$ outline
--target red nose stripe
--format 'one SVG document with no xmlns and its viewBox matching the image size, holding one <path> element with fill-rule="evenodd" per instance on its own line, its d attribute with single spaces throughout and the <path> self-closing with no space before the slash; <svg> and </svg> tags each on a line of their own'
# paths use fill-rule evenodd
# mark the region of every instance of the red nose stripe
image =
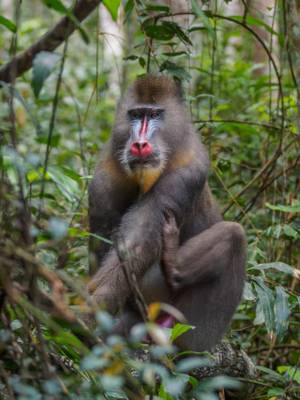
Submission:
<svg viewBox="0 0 300 400">
<path fill-rule="evenodd" d="M 146 135 L 148 128 L 148 121 L 146 116 L 145 116 L 141 124 L 141 127 L 139 132 L 139 136 L 143 136 Z"/>
</svg>

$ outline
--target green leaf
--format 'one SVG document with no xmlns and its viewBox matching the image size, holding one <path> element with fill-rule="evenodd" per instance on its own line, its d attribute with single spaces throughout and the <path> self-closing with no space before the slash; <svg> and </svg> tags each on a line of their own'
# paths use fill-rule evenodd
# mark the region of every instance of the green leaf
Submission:
<svg viewBox="0 0 300 400">
<path fill-rule="evenodd" d="M 273 304 L 274 306 L 274 298 L 271 290 L 264 284 L 263 280 L 259 277 L 258 277 L 254 279 L 255 283 L 255 288 L 258 298 L 258 305 L 261 309 L 263 314 L 264 320 L 267 330 L 269 333 L 274 331 L 275 320 L 274 311 Z"/>
<path fill-rule="evenodd" d="M 63 14 L 67 14 L 68 12 L 68 10 L 60 0 L 43 0 L 43 3 L 49 8 L 51 8 L 58 12 Z"/>
<path fill-rule="evenodd" d="M 144 58 L 143 57 L 139 57 L 139 63 L 142 68 L 144 68 L 146 64 L 146 62 Z"/>
<path fill-rule="evenodd" d="M 246 21 L 245 21 L 247 25 L 260 26 L 264 27 L 268 32 L 274 35 L 277 35 L 278 37 L 278 33 L 275 30 L 271 29 L 273 28 L 264 22 L 264 21 L 249 15 L 246 17 Z M 239 22 L 244 22 L 244 16 L 230 16 L 230 18 Z"/>
<path fill-rule="evenodd" d="M 289 237 L 294 239 L 298 239 L 299 238 L 299 234 L 298 233 L 294 228 L 289 225 L 285 224 L 284 226 L 283 224 L 283 231 L 285 235 Z"/>
<path fill-rule="evenodd" d="M 147 23 L 144 28 L 145 33 L 147 36 L 157 40 L 163 41 L 167 41 L 171 40 L 174 36 L 175 35 L 175 31 L 169 26 L 164 24 L 157 25 L 153 24 L 149 25 Z"/>
<path fill-rule="evenodd" d="M 173 57 L 182 56 L 182 55 L 186 56 L 189 54 L 185 51 L 180 51 L 176 52 L 164 52 L 163 55 L 169 57 Z"/>
<path fill-rule="evenodd" d="M 295 366 L 279 366 L 277 369 L 279 373 L 283 374 L 284 373 L 285 373 L 293 380 L 299 384 L 300 384 L 300 369 Z"/>
<path fill-rule="evenodd" d="M 265 373 L 268 377 L 268 379 L 269 379 L 278 383 L 279 382 L 285 382 L 285 381 L 284 377 L 275 371 L 269 368 L 262 366 L 256 365 L 256 369 Z"/>
<path fill-rule="evenodd" d="M 64 173 L 58 165 L 58 167 L 54 166 L 49 166 L 47 173 L 53 182 L 55 182 L 58 188 L 62 194 L 68 201 L 73 202 L 78 201 L 78 200 L 80 193 L 78 185 L 75 181 Z"/>
<path fill-rule="evenodd" d="M 156 11 L 165 13 L 169 13 L 170 12 L 170 8 L 168 6 L 164 5 L 149 4 L 146 6 L 146 10 L 149 11 Z"/>
<path fill-rule="evenodd" d="M 33 71 L 32 80 L 31 84 L 34 92 L 35 97 L 38 98 L 43 85 L 45 81 L 53 71 L 55 66 L 57 62 L 60 58 L 60 54 L 45 51 L 41 51 L 43 52 L 38 53 L 34 59 L 33 64 Z"/>
<path fill-rule="evenodd" d="M 160 67 L 160 72 L 167 71 L 174 77 L 180 80 L 190 80 L 191 76 L 187 70 L 183 68 L 168 60 L 167 60 L 163 62 Z"/>
<path fill-rule="evenodd" d="M 177 338 L 186 332 L 192 329 L 194 329 L 194 327 L 190 325 L 185 324 L 181 324 L 177 323 L 172 329 L 170 339 L 172 343 Z"/>
<path fill-rule="evenodd" d="M 268 390 L 267 395 L 270 397 L 275 397 L 276 399 L 278 395 L 280 397 L 283 396 L 285 392 L 284 389 L 283 389 L 279 387 L 275 387 L 273 388 Z"/>
<path fill-rule="evenodd" d="M 272 263 L 258 264 L 251 268 L 249 268 L 249 272 L 251 270 L 261 270 L 274 269 L 278 271 L 283 272 L 290 275 L 295 276 L 297 276 L 297 270 L 289 265 L 282 262 L 274 262 Z"/>
<path fill-rule="evenodd" d="M 117 19 L 119 6 L 120 6 L 121 0 L 103 0 L 103 3 L 104 5 L 110 13 L 114 21 L 118 20 Z"/>
<path fill-rule="evenodd" d="M 0 16 L 0 25 L 4 26 L 9 30 L 14 33 L 16 33 L 17 29 L 17 28 L 13 21 L 12 21 L 1 15 Z"/>
<path fill-rule="evenodd" d="M 191 0 L 192 10 L 196 16 L 198 16 L 202 21 L 204 26 L 207 30 L 210 35 L 213 36 L 214 36 L 214 31 L 210 21 L 206 14 L 203 11 L 199 5 L 197 0 Z"/>
<path fill-rule="evenodd" d="M 288 300 L 288 296 L 282 287 L 278 286 L 277 288 L 276 286 L 276 295 L 274 307 L 275 319 L 275 327 L 278 338 L 280 340 L 283 338 L 284 334 L 288 328 L 288 318 L 290 314 L 290 312 Z"/>
<path fill-rule="evenodd" d="M 125 15 L 124 24 L 127 22 L 131 15 L 134 8 L 134 0 L 128 0 L 125 5 L 124 8 Z"/>
<path fill-rule="evenodd" d="M 189 38 L 177 23 L 170 21 L 164 21 L 163 20 L 162 25 L 173 31 L 176 35 L 183 43 L 187 44 L 192 45 L 192 43 Z"/>
<path fill-rule="evenodd" d="M 138 59 L 139 57 L 135 55 L 130 55 L 128 56 L 122 59 L 126 60 L 133 61 L 134 61 Z"/>
<path fill-rule="evenodd" d="M 266 203 L 266 206 L 272 210 L 284 212 L 291 213 L 300 213 L 300 200 L 296 201 L 294 205 L 287 206 L 285 205 L 271 205 L 270 203 Z"/>
</svg>

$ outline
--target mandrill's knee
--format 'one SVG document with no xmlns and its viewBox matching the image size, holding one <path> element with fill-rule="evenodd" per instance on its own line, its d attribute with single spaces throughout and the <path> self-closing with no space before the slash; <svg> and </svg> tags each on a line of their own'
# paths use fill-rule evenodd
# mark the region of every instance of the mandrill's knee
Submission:
<svg viewBox="0 0 300 400">
<path fill-rule="evenodd" d="M 233 243 L 239 244 L 245 246 L 246 244 L 246 237 L 245 232 L 242 226 L 239 224 L 235 222 L 230 222 L 229 225 L 231 235 Z"/>
<path fill-rule="evenodd" d="M 235 222 L 229 222 L 228 224 L 228 228 L 230 231 L 231 242 L 232 254 L 236 259 L 238 261 L 237 265 L 242 269 L 246 268 L 245 267 L 246 257 L 246 252 L 247 242 L 245 232 L 242 226 L 239 224 Z"/>
</svg>

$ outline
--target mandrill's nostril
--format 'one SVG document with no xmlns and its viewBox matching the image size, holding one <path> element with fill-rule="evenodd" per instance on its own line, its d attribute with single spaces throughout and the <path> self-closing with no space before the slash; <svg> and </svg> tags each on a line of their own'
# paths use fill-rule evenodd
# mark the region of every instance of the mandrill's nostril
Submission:
<svg viewBox="0 0 300 400">
<path fill-rule="evenodd" d="M 151 144 L 146 141 L 142 142 L 134 142 L 131 146 L 130 151 L 132 155 L 139 157 L 145 157 L 151 154 L 152 152 L 152 148 Z"/>
</svg>

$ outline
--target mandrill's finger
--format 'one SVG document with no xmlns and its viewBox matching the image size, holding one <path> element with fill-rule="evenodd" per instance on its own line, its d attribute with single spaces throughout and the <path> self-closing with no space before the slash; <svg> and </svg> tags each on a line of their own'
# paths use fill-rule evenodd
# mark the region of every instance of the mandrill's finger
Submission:
<svg viewBox="0 0 300 400">
<path fill-rule="evenodd" d="M 176 224 L 175 216 L 174 215 L 172 211 L 170 210 L 164 210 L 163 213 L 165 219 L 165 223 L 169 223 L 171 224 L 175 223 Z"/>
<path fill-rule="evenodd" d="M 167 238 L 171 236 L 175 237 L 179 235 L 179 230 L 177 225 L 176 220 L 173 214 L 168 214 L 168 216 L 165 221 L 163 227 L 164 239 L 167 240 L 169 239 Z"/>
</svg>

